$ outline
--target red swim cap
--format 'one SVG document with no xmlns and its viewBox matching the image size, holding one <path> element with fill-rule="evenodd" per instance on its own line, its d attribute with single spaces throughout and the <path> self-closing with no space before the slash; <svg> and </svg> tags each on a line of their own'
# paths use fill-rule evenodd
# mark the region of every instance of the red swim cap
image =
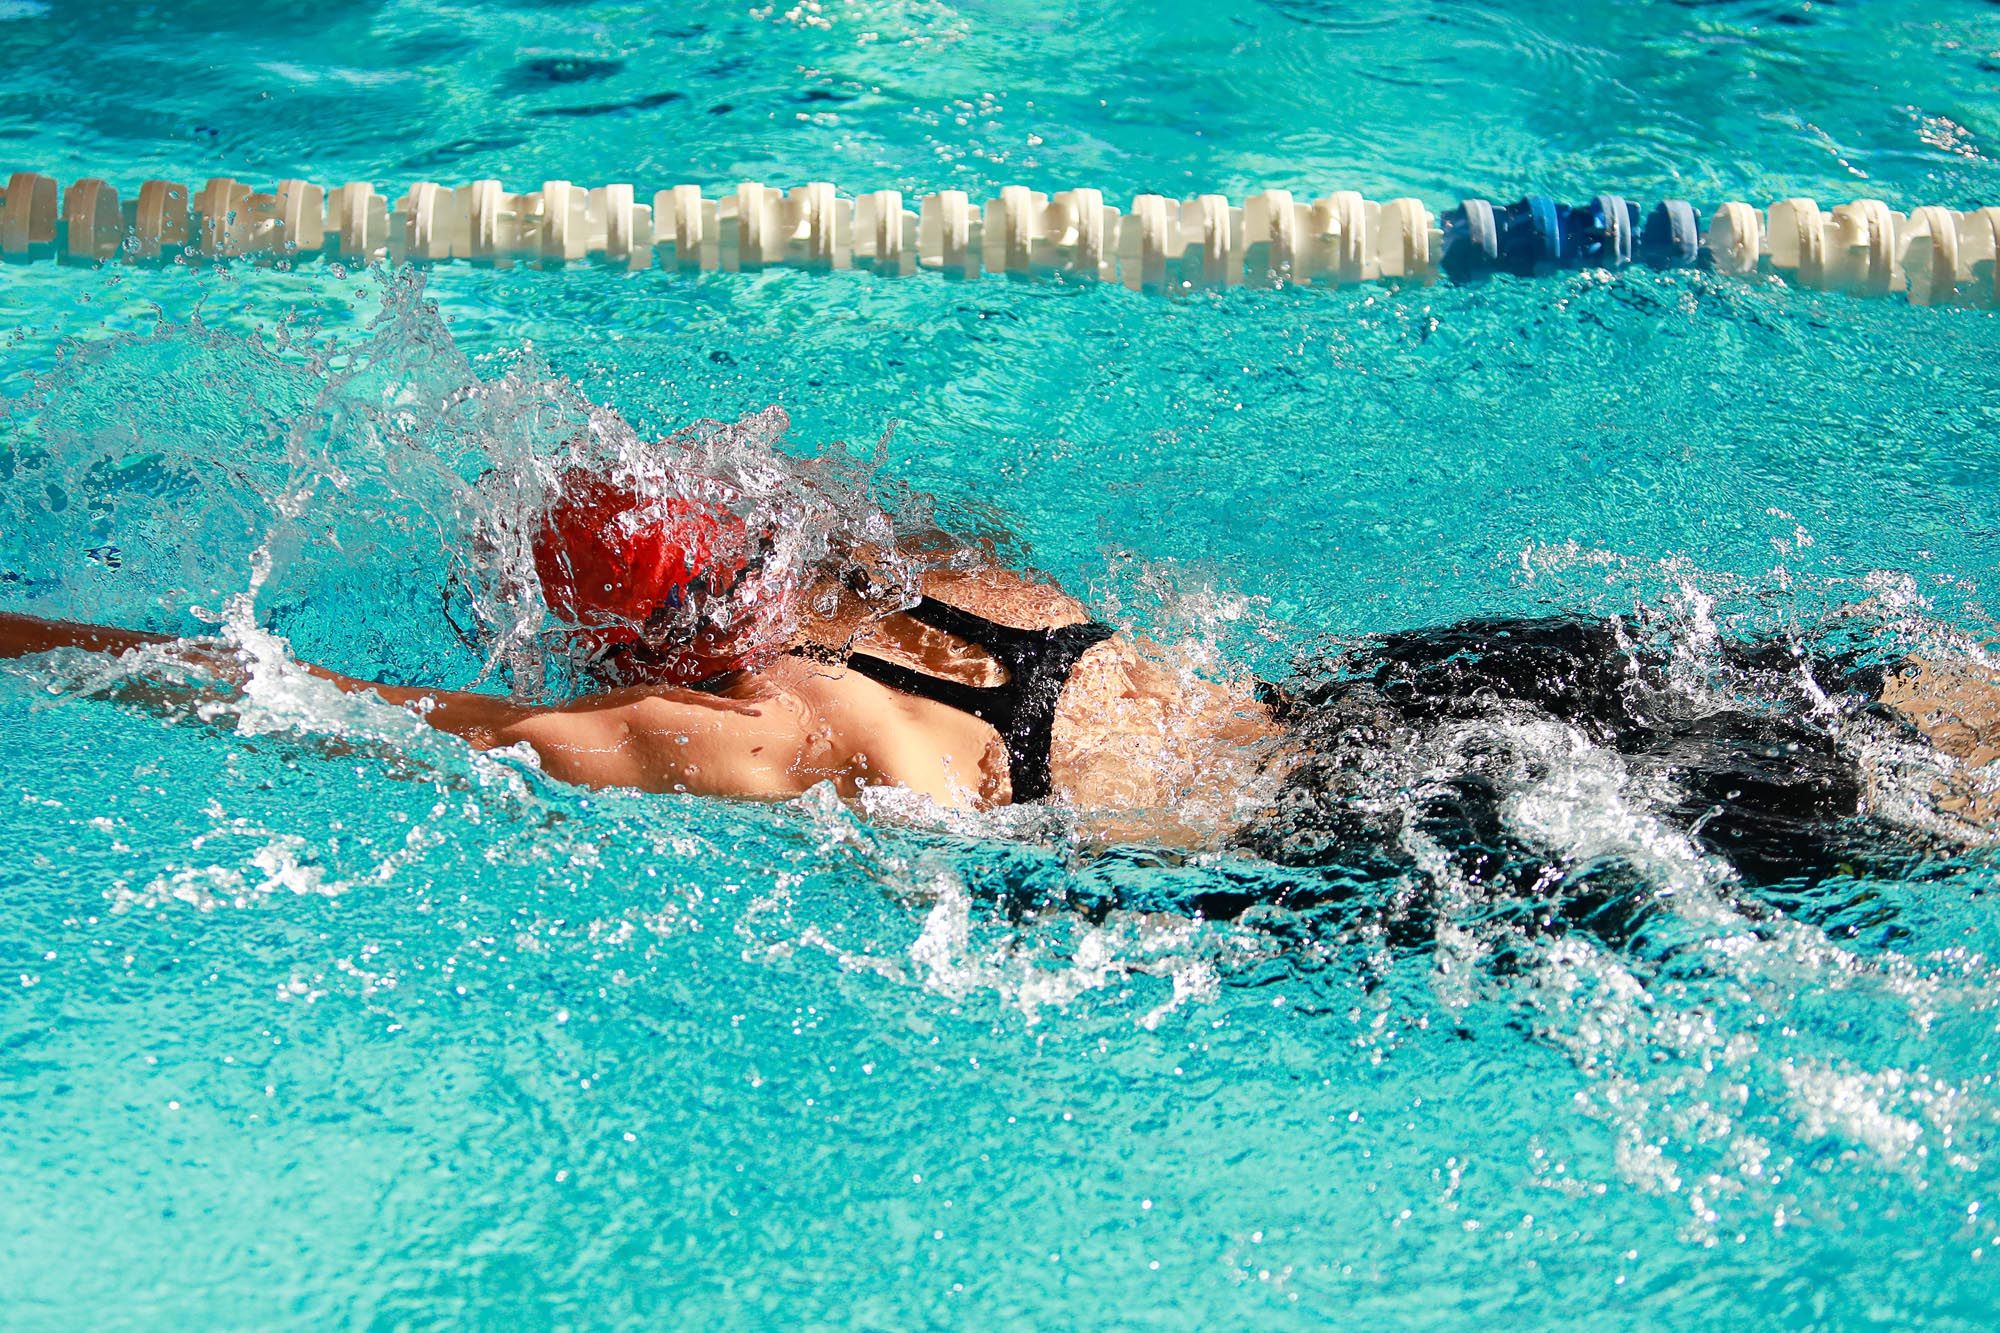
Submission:
<svg viewBox="0 0 2000 1333">
<path fill-rule="evenodd" d="M 619 645 L 648 641 L 646 631 L 694 598 L 726 592 L 750 563 L 751 544 L 744 520 L 721 503 L 676 497 L 649 500 L 597 474 L 575 469 L 559 479 L 557 493 L 533 536 L 533 558 L 549 609 L 578 626 L 578 639 L 595 657 Z"/>
</svg>

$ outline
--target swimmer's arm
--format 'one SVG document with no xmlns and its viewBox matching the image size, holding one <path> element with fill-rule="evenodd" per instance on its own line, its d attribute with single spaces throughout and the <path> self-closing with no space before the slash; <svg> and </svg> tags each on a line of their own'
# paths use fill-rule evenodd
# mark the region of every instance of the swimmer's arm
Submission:
<svg viewBox="0 0 2000 1333">
<path fill-rule="evenodd" d="M 29 616 L 0 612 L 0 658 L 14 658 L 67 648 L 96 652 L 120 653 L 148 645 L 172 642 L 171 636 L 99 626 L 44 620 Z"/>
<path fill-rule="evenodd" d="M 232 695 L 243 679 L 241 663 L 211 640 L 180 639 L 164 634 L 37 618 L 0 611 L 0 658 L 12 658 L 65 649 L 118 654 L 149 646 L 172 645 L 176 656 L 220 678 Z M 412 706 L 434 727 L 461 736 L 481 748 L 509 742 L 495 738 L 533 712 L 501 699 L 475 694 L 388 685 L 346 676 L 307 663 L 303 669 L 349 693 L 372 692 L 394 705 Z"/>
<path fill-rule="evenodd" d="M 305 669 L 349 692 L 371 692 L 482 750 L 525 744 L 535 752 L 543 772 L 557 780 L 593 788 L 629 787 L 656 792 L 773 800 L 794 798 L 810 784 L 799 767 L 809 718 L 795 702 L 776 698 L 748 701 L 677 687 L 641 686 L 586 696 L 552 707 L 524 707 L 493 696 L 368 682 L 310 666 Z"/>
<path fill-rule="evenodd" d="M 791 765 L 800 750 L 798 725 L 784 710 L 728 703 L 697 691 L 653 688 L 590 696 L 555 708 L 526 707 L 488 695 L 379 683 L 303 663 L 304 670 L 350 693 L 372 693 L 482 750 L 526 742 L 552 778 L 595 787 L 626 786 L 714 795 L 783 798 L 803 788 Z M 0 659 L 68 649 L 119 654 L 151 646 L 169 646 L 175 655 L 218 679 L 220 697 L 232 697 L 243 682 L 243 664 L 214 641 L 43 619 L 0 612 Z M 136 681 L 118 690 L 121 697 L 145 704 L 185 701 L 187 691 L 156 688 Z"/>
<path fill-rule="evenodd" d="M 592 788 L 636 788 L 648 791 L 763 800 L 786 800 L 806 789 L 798 762 L 805 740 L 793 710 L 735 702 L 694 690 L 652 686 L 583 697 L 555 707 L 525 707 L 487 695 L 389 685 L 356 679 L 308 665 L 305 669 L 349 692 L 371 692 L 390 703 L 407 707 L 430 725 L 457 736 L 479 751 L 524 744 L 534 751 L 544 773 L 557 780 Z"/>
</svg>

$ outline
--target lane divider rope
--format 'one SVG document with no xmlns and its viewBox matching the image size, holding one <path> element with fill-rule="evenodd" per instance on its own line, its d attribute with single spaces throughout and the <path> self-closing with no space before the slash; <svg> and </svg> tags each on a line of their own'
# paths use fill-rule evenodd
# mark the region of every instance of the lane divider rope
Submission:
<svg viewBox="0 0 2000 1333">
<path fill-rule="evenodd" d="M 1536 195 L 1505 206 L 1470 198 L 1438 215 L 1412 197 L 1378 203 L 1346 191 L 1307 201 L 1281 190 L 1263 191 L 1237 205 L 1214 193 L 1187 199 L 1141 194 L 1122 212 L 1092 188 L 1048 194 L 1010 185 L 985 202 L 951 189 L 909 200 L 898 190 L 846 196 L 824 182 L 781 190 L 749 182 L 716 199 L 690 184 L 659 190 L 647 202 L 631 183 L 585 188 L 559 179 L 517 195 L 490 178 L 455 187 L 419 181 L 393 201 L 365 181 L 332 188 L 293 178 L 263 190 L 231 178 L 213 178 L 195 191 L 178 182 L 147 180 L 129 201 L 104 179 L 81 179 L 64 190 L 49 176 L 16 171 L 0 191 L 0 260 L 81 262 L 225 259 L 560 265 L 593 262 L 629 269 L 742 270 L 781 265 L 908 274 L 924 268 L 967 278 L 983 273 L 1076 275 L 1138 288 L 1245 284 L 1467 281 L 1502 272 L 1526 275 L 1573 268 L 1701 266 L 1736 275 L 1771 271 L 1807 287 L 1872 295 L 1902 293 L 1915 304 L 1995 304 L 2000 208 L 1918 207 L 1905 215 L 1869 198 L 1824 209 L 1811 199 L 1720 204 L 1704 218 L 1685 200 L 1666 200 L 1649 209 L 1611 194 L 1574 206 Z"/>
</svg>

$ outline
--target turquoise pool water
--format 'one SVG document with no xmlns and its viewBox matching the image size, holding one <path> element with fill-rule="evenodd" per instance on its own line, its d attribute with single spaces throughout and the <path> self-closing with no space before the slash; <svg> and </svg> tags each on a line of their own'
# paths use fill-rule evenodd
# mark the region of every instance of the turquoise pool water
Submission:
<svg viewBox="0 0 2000 1333">
<path fill-rule="evenodd" d="M 1467 900 L 1417 949 L 1273 915 L 1232 925 L 1074 906 L 1281 876 L 1243 857 L 1087 856 L 1051 821 L 862 818 L 828 799 L 775 808 L 563 789 L 376 709 L 272 684 L 207 723 L 93 698 L 85 663 L 1 664 L 0 925 L 0 1305 L 10 1326 L 304 1323 L 1050 1325 L 1582 1322 L 1986 1325 L 1999 1294 L 2000 1097 L 1993 1087 L 2000 939 L 1990 852 L 1830 888 L 1754 921 L 1704 877 L 1652 869 L 1661 924 L 1637 941 L 1524 936 Z M 1922 635 L 1988 632 L 2000 534 L 2000 326 L 1989 311 L 1918 309 L 1686 274 L 1575 275 L 1465 287 L 1147 294 L 1113 287 L 774 272 L 706 277 L 438 269 L 419 288 L 330 271 L 93 270 L 0 267 L 0 607 L 188 632 L 244 594 L 298 656 L 360 674 L 467 684 L 482 666 L 444 622 L 445 554 L 465 536 L 451 475 L 530 451 L 582 394 L 650 431 L 783 406 L 795 454 L 887 446 L 877 485 L 925 492 L 967 526 L 1001 514 L 1023 553 L 1124 623 L 1267 672 L 1319 639 L 1495 611 L 1631 611 L 1738 632 L 1783 630 L 1859 604 Z M 78 175 L 412 180 L 838 181 L 848 188 L 1359 189 L 1374 197 L 1551 194 L 1996 203 L 2000 11 L 1991 5 L 1367 6 L 804 4 L 656 12 L 638 5 L 159 7 L 0 0 L 0 165 Z M 1650 828 L 1586 754 L 1542 777 L 1598 856 L 1628 853 Z"/>
</svg>

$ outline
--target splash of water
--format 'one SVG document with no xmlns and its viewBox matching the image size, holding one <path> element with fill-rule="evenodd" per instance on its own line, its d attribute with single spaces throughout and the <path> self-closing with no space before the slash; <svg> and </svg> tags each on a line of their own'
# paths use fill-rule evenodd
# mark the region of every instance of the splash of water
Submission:
<svg viewBox="0 0 2000 1333">
<path fill-rule="evenodd" d="M 797 601 L 792 595 L 827 572 L 848 580 L 878 614 L 909 603 L 925 567 L 966 558 L 963 547 L 915 540 L 937 530 L 924 497 L 887 493 L 895 508 L 878 503 L 872 482 L 887 445 L 858 460 L 836 445 L 814 456 L 786 451 L 786 414 L 774 408 L 733 423 L 699 422 L 662 441 L 643 441 L 615 410 L 591 402 L 526 349 L 475 363 L 455 343 L 417 271 L 363 281 L 375 311 L 357 327 L 307 315 L 248 330 L 210 324 L 200 306 L 180 320 L 156 311 L 150 327 L 78 340 L 20 397 L 0 406 L 0 523 L 10 535 L 0 583 L 23 608 L 43 615 L 191 632 L 199 625 L 271 629 L 307 658 L 376 678 L 463 688 L 497 676 L 524 699 L 547 699 L 582 687 L 565 653 L 568 628 L 549 612 L 531 558 L 532 533 L 561 479 L 578 468 L 607 475 L 647 498 L 723 499 L 772 544 L 755 579 L 702 611 L 724 626 Z"/>
</svg>

